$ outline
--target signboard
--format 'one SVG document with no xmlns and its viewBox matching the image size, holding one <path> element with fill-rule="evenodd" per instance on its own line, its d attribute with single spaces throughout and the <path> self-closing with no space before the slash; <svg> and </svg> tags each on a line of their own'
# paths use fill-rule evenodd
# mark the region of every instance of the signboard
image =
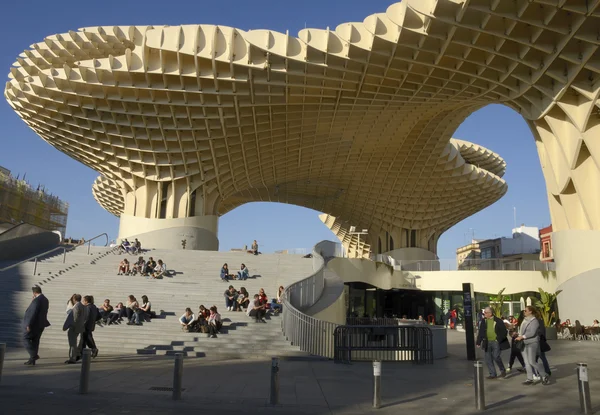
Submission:
<svg viewBox="0 0 600 415">
<path fill-rule="evenodd" d="M 373 368 L 374 376 L 381 376 L 381 362 L 379 361 L 374 361 L 373 364 Z"/>
<path fill-rule="evenodd" d="M 588 382 L 588 368 L 585 366 L 579 366 L 579 380 L 584 382 Z"/>
</svg>

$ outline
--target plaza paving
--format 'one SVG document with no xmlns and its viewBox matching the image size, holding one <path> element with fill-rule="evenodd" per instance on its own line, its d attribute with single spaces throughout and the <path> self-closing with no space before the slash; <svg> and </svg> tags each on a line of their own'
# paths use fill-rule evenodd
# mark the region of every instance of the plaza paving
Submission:
<svg viewBox="0 0 600 415">
<path fill-rule="evenodd" d="M 472 378 L 474 365 L 465 359 L 464 333 L 449 332 L 449 357 L 427 366 L 398 363 L 384 363 L 382 377 L 382 409 L 372 409 L 372 367 L 370 363 L 343 365 L 321 360 L 282 360 L 280 364 L 280 405 L 268 406 L 270 383 L 270 362 L 266 360 L 224 360 L 195 358 L 185 360 L 182 401 L 171 401 L 171 392 L 150 391 L 151 387 L 172 387 L 173 359 L 168 357 L 121 356 L 99 357 L 92 363 L 89 395 L 78 395 L 80 365 L 63 365 L 66 356 L 53 351 L 49 354 L 41 347 L 42 358 L 35 367 L 24 367 L 25 352 L 21 349 L 8 349 L 0 386 L 0 414 L 136 414 L 195 414 L 199 412 L 221 414 L 361 414 L 365 413 L 398 414 L 475 414 Z M 548 357 L 553 370 L 552 385 L 521 386 L 525 374 L 512 374 L 506 379 L 485 382 L 487 413 L 536 414 L 579 414 L 579 406 L 575 366 L 578 361 L 589 363 L 590 383 L 594 408 L 600 407 L 600 399 L 593 394 L 600 386 L 600 342 L 554 341 Z"/>
</svg>

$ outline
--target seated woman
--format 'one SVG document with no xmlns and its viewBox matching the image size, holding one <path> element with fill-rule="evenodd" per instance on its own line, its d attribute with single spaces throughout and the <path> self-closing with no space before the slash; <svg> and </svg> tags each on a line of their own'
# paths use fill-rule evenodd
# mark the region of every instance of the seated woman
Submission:
<svg viewBox="0 0 600 415">
<path fill-rule="evenodd" d="M 210 315 L 208 321 L 209 337 L 213 338 L 217 338 L 217 334 L 220 330 L 222 326 L 221 317 L 217 310 L 214 306 L 210 308 Z"/>
<path fill-rule="evenodd" d="M 271 300 L 271 309 L 277 314 L 282 311 L 281 297 L 282 297 L 284 291 L 284 287 L 280 286 L 278 289 L 277 297 Z"/>
<path fill-rule="evenodd" d="M 262 304 L 259 295 L 255 293 L 254 298 L 248 307 L 247 312 L 247 316 L 254 317 L 256 322 L 261 322 L 266 323 L 264 317 L 266 313 L 265 308 L 265 304 Z"/>
<path fill-rule="evenodd" d="M 132 269 L 132 275 L 141 274 L 145 273 L 144 272 L 145 264 L 144 258 L 140 256 L 138 259 L 138 261 L 133 264 Z"/>
<path fill-rule="evenodd" d="M 139 308 L 140 320 L 150 321 L 151 317 L 151 303 L 146 295 L 142 295 L 142 303 Z"/>
<path fill-rule="evenodd" d="M 248 292 L 245 287 L 241 287 L 238 296 L 237 300 L 238 306 L 238 311 L 243 311 L 243 308 L 247 308 L 249 303 L 250 303 L 250 297 Z"/>
<path fill-rule="evenodd" d="M 125 313 L 125 307 L 123 303 L 119 302 L 115 308 L 110 312 L 108 320 L 108 325 L 115 324 L 122 318 L 124 317 Z"/>
<path fill-rule="evenodd" d="M 237 279 L 240 280 L 244 280 L 248 279 L 249 275 L 249 271 L 247 267 L 242 262 L 240 271 L 238 271 L 237 275 Z"/>
<path fill-rule="evenodd" d="M 189 331 L 191 327 L 196 319 L 191 309 L 190 308 L 186 308 L 184 314 L 180 317 L 179 321 L 181 325 L 183 331 Z"/>
<path fill-rule="evenodd" d="M 220 277 L 222 281 L 227 281 L 234 275 L 230 274 L 227 263 L 225 263 L 222 268 L 220 272 Z"/>
<path fill-rule="evenodd" d="M 119 248 L 119 253 L 127 253 L 130 247 L 130 244 L 128 240 L 126 238 L 121 244 Z"/>
<path fill-rule="evenodd" d="M 260 288 L 259 293 L 258 293 L 261 304 L 265 306 L 265 309 L 269 309 L 270 307 L 270 305 L 268 301 L 268 298 L 263 288 Z"/>
<path fill-rule="evenodd" d="M 156 262 L 152 259 L 154 258 L 150 257 L 146 264 L 144 272 L 144 275 L 149 275 L 153 272 L 156 267 Z"/>
<path fill-rule="evenodd" d="M 594 328 L 599 327 L 600 327 L 600 324 L 598 320 L 596 318 L 595 320 L 594 318 L 593 323 L 590 327 Z"/>
<path fill-rule="evenodd" d="M 128 295 L 128 301 L 126 305 L 126 313 L 128 320 L 128 325 L 141 325 L 139 317 L 139 304 L 137 300 L 133 295 Z"/>
<path fill-rule="evenodd" d="M 116 275 L 129 275 L 130 271 L 130 266 L 129 262 L 125 257 L 120 263 L 118 269 L 118 274 Z"/>
<path fill-rule="evenodd" d="M 166 264 L 163 263 L 161 259 L 159 259 L 157 264 L 152 275 L 152 278 L 157 279 L 162 279 L 164 275 L 166 275 L 167 270 L 166 268 Z"/>
<path fill-rule="evenodd" d="M 105 325 L 108 322 L 110 315 L 113 310 L 112 304 L 111 306 L 110 304 L 110 300 L 106 298 L 103 304 L 98 310 L 102 320 Z"/>
<path fill-rule="evenodd" d="M 258 244 L 256 240 L 254 240 L 251 247 L 251 253 L 255 255 L 258 255 L 259 253 L 258 249 Z"/>
</svg>

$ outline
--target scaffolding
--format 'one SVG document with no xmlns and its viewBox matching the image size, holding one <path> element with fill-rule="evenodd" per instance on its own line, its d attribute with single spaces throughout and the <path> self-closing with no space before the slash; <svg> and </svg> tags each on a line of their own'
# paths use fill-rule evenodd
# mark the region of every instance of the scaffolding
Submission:
<svg viewBox="0 0 600 415">
<path fill-rule="evenodd" d="M 44 188 L 40 187 L 34 189 L 24 180 L 20 180 L 11 176 L 4 168 L 0 172 L 0 223 L 5 222 L 13 224 L 18 224 L 24 222 L 44 229 L 60 231 L 63 236 L 65 235 L 68 213 L 68 203 L 60 200 L 57 196 L 47 193 Z"/>
</svg>

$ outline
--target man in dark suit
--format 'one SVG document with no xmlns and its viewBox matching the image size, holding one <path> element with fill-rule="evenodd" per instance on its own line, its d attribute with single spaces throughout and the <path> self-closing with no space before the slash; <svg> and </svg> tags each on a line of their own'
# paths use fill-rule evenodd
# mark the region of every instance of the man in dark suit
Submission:
<svg viewBox="0 0 600 415">
<path fill-rule="evenodd" d="M 80 355 L 85 347 L 92 349 L 92 357 L 96 357 L 98 355 L 98 351 L 93 335 L 98 317 L 99 313 L 98 309 L 95 305 L 93 296 L 87 295 L 83 297 L 82 304 L 86 307 L 88 311 L 84 331 L 81 336 L 79 344 Z"/>
<path fill-rule="evenodd" d="M 68 326 L 66 323 L 62 330 L 68 330 L 69 354 L 69 359 L 64 363 L 69 364 L 73 364 L 80 360 L 81 356 L 78 340 L 79 336 L 85 331 L 85 325 L 88 315 L 88 309 L 81 302 L 81 295 L 76 294 L 72 297 L 75 303 L 71 311 L 72 315 L 72 322 Z"/>
<path fill-rule="evenodd" d="M 25 347 L 30 356 L 29 360 L 25 362 L 25 365 L 34 365 L 39 358 L 38 354 L 40 341 L 44 329 L 50 325 L 47 319 L 47 315 L 49 306 L 49 301 L 42 293 L 42 289 L 38 286 L 32 287 L 33 298 L 31 303 L 25 313 L 23 325 L 24 325 L 24 339 Z"/>
</svg>

